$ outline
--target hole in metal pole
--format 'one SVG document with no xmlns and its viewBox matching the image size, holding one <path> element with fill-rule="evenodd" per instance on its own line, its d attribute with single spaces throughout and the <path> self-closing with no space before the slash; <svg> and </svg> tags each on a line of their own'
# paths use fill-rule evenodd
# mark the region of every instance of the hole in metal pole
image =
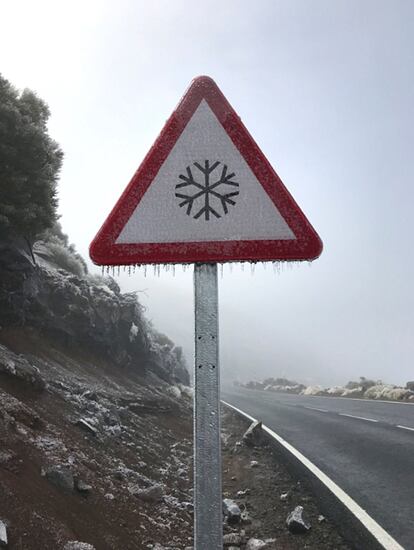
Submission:
<svg viewBox="0 0 414 550">
<path fill-rule="evenodd" d="M 202 365 L 198 365 L 199 370 L 201 367 L 202 369 Z"/>
</svg>

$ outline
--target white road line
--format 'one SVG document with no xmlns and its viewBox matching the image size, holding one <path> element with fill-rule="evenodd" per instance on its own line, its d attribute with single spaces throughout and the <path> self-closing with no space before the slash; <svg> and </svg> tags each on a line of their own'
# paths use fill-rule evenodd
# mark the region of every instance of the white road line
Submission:
<svg viewBox="0 0 414 550">
<path fill-rule="evenodd" d="M 325 396 L 320 395 L 318 396 L 306 396 L 313 398 L 334 399 L 338 399 L 350 401 L 361 401 L 367 403 L 384 403 L 392 405 L 409 405 L 414 406 L 414 402 L 393 401 L 391 400 L 372 399 L 364 398 L 355 398 L 339 396 Z"/>
<path fill-rule="evenodd" d="M 409 427 L 401 425 L 398 425 L 395 427 L 407 430 L 414 431 L 414 428 L 413 427 Z"/>
<path fill-rule="evenodd" d="M 263 424 L 262 428 L 294 456 L 323 483 L 362 524 L 377 540 L 382 545 L 385 550 L 403 550 L 405 549 L 344 491 L 333 481 L 299 451 L 268 427 Z M 223 401 L 221 402 L 235 410 L 245 417 L 254 422 L 256 419 L 229 403 Z"/>
<path fill-rule="evenodd" d="M 352 418 L 363 420 L 376 423 L 380 421 L 374 419 L 363 417 L 353 415 L 344 413 L 338 413 L 338 415 L 347 417 Z"/>
<path fill-rule="evenodd" d="M 327 410 L 313 407 L 305 406 L 304 407 L 304 408 L 317 411 L 321 412 L 326 413 L 329 411 Z"/>
</svg>

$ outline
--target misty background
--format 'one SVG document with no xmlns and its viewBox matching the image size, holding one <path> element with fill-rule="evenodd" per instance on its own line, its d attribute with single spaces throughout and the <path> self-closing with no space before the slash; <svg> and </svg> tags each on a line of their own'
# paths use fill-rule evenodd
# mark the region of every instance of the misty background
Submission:
<svg viewBox="0 0 414 550">
<path fill-rule="evenodd" d="M 18 1 L 2 5 L 0 21 L 0 72 L 17 87 L 34 89 L 51 108 L 50 133 L 66 153 L 59 188 L 61 222 L 64 230 L 85 258 L 91 241 L 142 160 L 193 77 L 204 73 L 214 78 L 324 242 L 324 253 L 315 263 L 274 266 L 224 266 L 220 284 L 220 328 L 222 377 L 226 380 L 286 376 L 304 383 L 338 384 L 361 375 L 399 384 L 414 378 L 413 297 L 414 262 L 413 251 L 414 33 L 414 5 L 410 0 L 260 1 L 255 4 L 245 1 L 167 1 L 99 0 L 67 3 Z M 136 290 L 154 325 L 184 347 L 190 366 L 193 352 L 193 303 L 192 270 L 174 269 L 156 276 L 151 268 L 115 276 L 124 291 Z"/>
</svg>

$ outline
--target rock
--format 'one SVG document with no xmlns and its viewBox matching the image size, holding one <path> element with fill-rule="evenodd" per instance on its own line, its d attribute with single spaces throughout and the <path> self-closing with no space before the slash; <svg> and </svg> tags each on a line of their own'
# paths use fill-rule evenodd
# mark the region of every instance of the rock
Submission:
<svg viewBox="0 0 414 550">
<path fill-rule="evenodd" d="M 74 479 L 72 473 L 69 468 L 61 465 L 57 465 L 49 467 L 45 471 L 45 475 L 48 481 L 60 489 L 67 492 L 72 492 L 74 488 Z"/>
<path fill-rule="evenodd" d="M 139 489 L 133 493 L 137 496 L 137 497 L 144 501 L 154 503 L 159 502 L 162 500 L 164 493 L 162 485 L 158 484 L 154 484 L 154 485 L 144 489 Z"/>
<path fill-rule="evenodd" d="M 42 422 L 39 416 L 36 412 L 14 397 L 12 395 L 1 392 L 0 400 L 2 405 L 0 412 L 0 416 L 6 416 L 10 419 L 12 419 L 17 423 L 25 426 L 31 429 L 37 429 L 42 426 Z"/>
<path fill-rule="evenodd" d="M 288 516 L 286 522 L 287 526 L 289 530 L 292 534 L 302 534 L 308 532 L 311 528 L 310 524 L 303 518 L 303 506 L 297 506 Z"/>
<path fill-rule="evenodd" d="M 88 484 L 82 480 L 79 479 L 75 481 L 76 490 L 79 492 L 86 495 L 90 493 L 92 490 L 92 486 Z"/>
<path fill-rule="evenodd" d="M 280 501 L 287 501 L 289 497 L 290 492 L 285 492 L 280 495 Z"/>
<path fill-rule="evenodd" d="M 180 384 L 189 385 L 190 381 L 184 354 L 180 348 L 148 326 L 144 318 L 144 309 L 137 299 L 136 293 L 121 293 L 116 282 L 107 277 L 81 275 L 69 272 L 71 264 L 60 261 L 52 242 L 45 241 L 34 243 L 33 250 L 37 262 L 36 266 L 24 242 L 0 242 L 0 324 L 7 326 L 24 326 L 51 336 L 56 340 L 73 346 L 86 345 L 106 355 L 110 361 L 121 367 L 129 367 L 144 374 L 149 371 L 169 384 Z M 44 387 L 41 376 L 28 364 L 22 364 L 21 374 L 34 386 Z M 70 256 L 69 250 L 62 245 L 61 259 Z"/>
<path fill-rule="evenodd" d="M 223 499 L 223 512 L 229 524 L 232 524 L 240 522 L 241 516 L 241 511 L 239 507 L 233 500 L 229 499 Z"/>
<path fill-rule="evenodd" d="M 98 393 L 94 390 L 87 390 L 80 396 L 88 400 L 95 401 L 95 402 L 98 401 L 98 397 L 99 399 Z"/>
<path fill-rule="evenodd" d="M 318 518 L 318 523 L 324 523 L 326 520 L 325 516 L 321 515 L 319 515 Z"/>
<path fill-rule="evenodd" d="M 106 493 L 104 496 L 104 498 L 111 501 L 114 500 L 115 497 L 114 496 L 112 493 Z"/>
<path fill-rule="evenodd" d="M 88 543 L 76 541 L 70 541 L 65 544 L 63 550 L 95 550 L 95 547 Z"/>
<path fill-rule="evenodd" d="M 237 441 L 235 444 L 235 445 L 232 452 L 234 453 L 232 454 L 239 454 L 241 450 L 242 446 L 242 442 L 241 441 Z"/>
<path fill-rule="evenodd" d="M 248 511 L 246 510 L 244 510 L 241 514 L 241 521 L 245 524 L 251 524 L 252 522 L 252 520 L 250 516 Z"/>
<path fill-rule="evenodd" d="M 228 533 L 223 536 L 223 545 L 224 547 L 235 546 L 239 547 L 240 546 L 242 541 L 242 537 L 237 533 Z"/>
<path fill-rule="evenodd" d="M 253 538 L 252 538 L 247 541 L 246 548 L 246 550 L 257 550 L 264 549 L 267 545 L 268 544 L 264 541 L 259 539 Z"/>
<path fill-rule="evenodd" d="M 23 357 L 14 353 L 5 346 L 0 345 L 0 373 L 2 373 L 20 380 L 25 384 L 37 391 L 41 391 L 45 389 L 46 383 L 42 377 L 38 368 L 30 363 Z"/>
<path fill-rule="evenodd" d="M 76 425 L 78 426 L 85 431 L 95 436 L 97 435 L 97 431 L 95 427 L 89 422 L 84 419 L 80 418 L 82 419 L 77 420 Z"/>
<path fill-rule="evenodd" d="M 242 440 L 246 445 L 250 447 L 259 446 L 263 443 L 263 438 L 262 421 L 254 421 L 250 426 L 243 436 Z"/>
<path fill-rule="evenodd" d="M 254 468 L 259 466 L 259 465 L 258 461 L 254 460 L 253 459 L 250 463 L 251 468 Z"/>
<path fill-rule="evenodd" d="M 6 525 L 1 519 L 0 522 L 0 547 L 7 547 L 8 543 L 7 530 Z"/>
<path fill-rule="evenodd" d="M 236 493 L 237 498 L 243 498 L 250 494 L 250 490 L 248 489 L 244 489 L 246 490 L 241 490 Z"/>
<path fill-rule="evenodd" d="M 14 468 L 17 456 L 13 451 L 7 450 L 2 450 L 4 451 L 0 451 L 0 466 L 5 468 L 9 470 Z"/>
</svg>

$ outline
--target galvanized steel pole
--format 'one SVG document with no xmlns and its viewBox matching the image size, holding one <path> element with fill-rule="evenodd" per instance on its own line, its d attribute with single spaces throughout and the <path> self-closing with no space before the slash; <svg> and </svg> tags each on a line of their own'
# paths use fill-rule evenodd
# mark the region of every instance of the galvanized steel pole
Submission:
<svg viewBox="0 0 414 550">
<path fill-rule="evenodd" d="M 195 384 L 194 407 L 194 550 L 222 550 L 223 545 L 222 538 L 223 519 L 222 514 L 221 450 L 220 429 L 220 392 L 218 338 L 218 299 L 217 264 L 195 264 L 194 271 L 195 327 Z"/>
</svg>

